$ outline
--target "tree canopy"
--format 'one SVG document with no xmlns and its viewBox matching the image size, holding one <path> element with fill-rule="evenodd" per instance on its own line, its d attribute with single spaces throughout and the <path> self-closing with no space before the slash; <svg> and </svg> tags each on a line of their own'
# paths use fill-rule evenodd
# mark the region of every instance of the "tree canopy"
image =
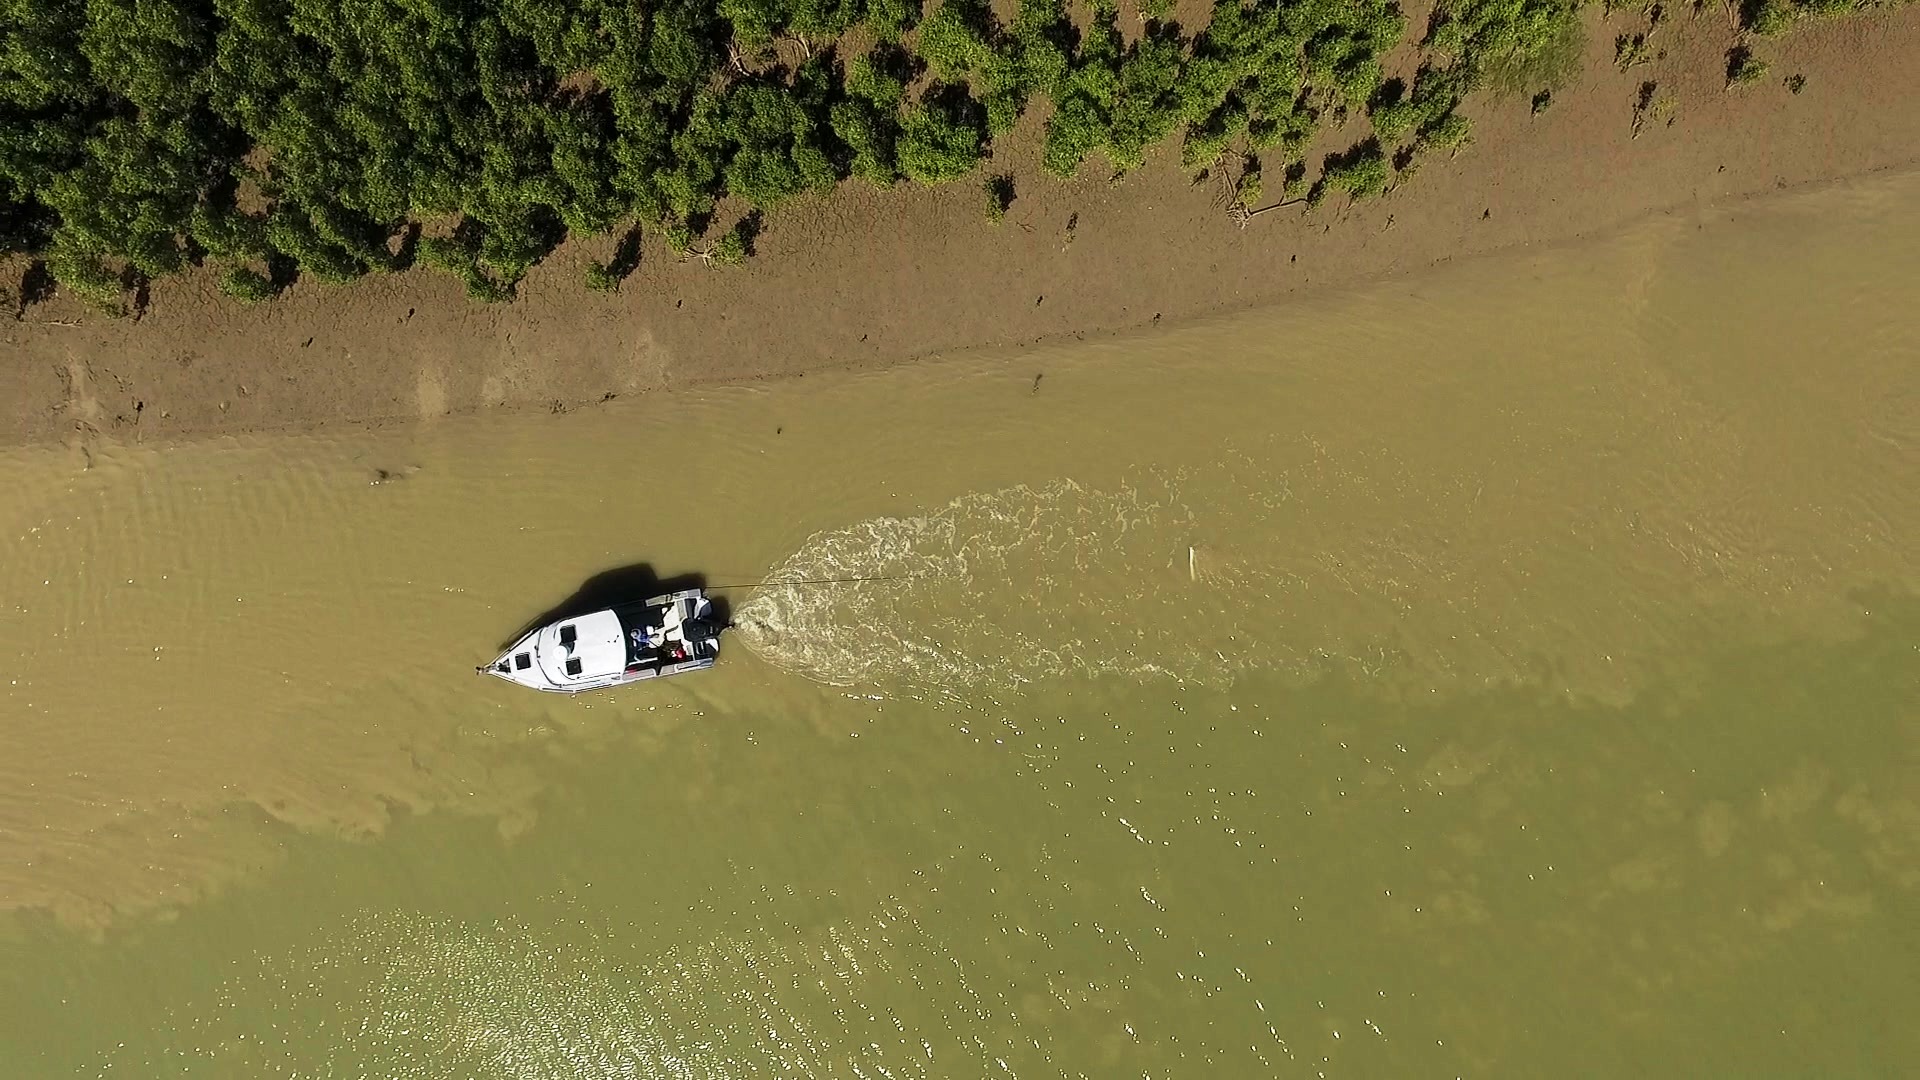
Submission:
<svg viewBox="0 0 1920 1080">
<path fill-rule="evenodd" d="M 1137 167 L 1154 144 L 1182 132 L 1188 163 L 1201 168 L 1238 140 L 1298 163 L 1323 120 L 1367 110 L 1389 151 L 1402 139 L 1435 138 L 1495 58 L 1523 56 L 1572 12 L 1573 0 L 1441 0 L 1424 69 L 1408 92 L 1388 86 L 1379 60 L 1406 32 L 1393 0 L 1219 0 L 1197 33 L 1157 17 L 1125 35 L 1113 0 L 1023 0 L 1004 24 L 983 0 L 940 0 L 928 6 L 897 0 L 0 0 L 0 250 L 38 255 L 64 285 L 111 308 L 125 281 L 215 261 L 227 291 L 253 301 L 298 273 L 338 282 L 421 260 L 460 276 L 474 297 L 499 300 L 566 235 L 603 233 L 629 221 L 697 237 L 719 210 L 762 210 L 855 177 L 874 184 L 947 182 L 970 174 L 1038 97 L 1048 99 L 1044 166 L 1065 177 L 1099 154 L 1117 172 Z M 1389 157 L 1375 143 L 1362 178 L 1337 184 L 1357 198 L 1379 192 Z"/>
</svg>

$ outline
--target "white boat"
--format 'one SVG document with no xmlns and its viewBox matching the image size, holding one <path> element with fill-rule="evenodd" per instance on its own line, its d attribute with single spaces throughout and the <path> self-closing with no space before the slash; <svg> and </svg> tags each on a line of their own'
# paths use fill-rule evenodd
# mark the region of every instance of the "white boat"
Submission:
<svg viewBox="0 0 1920 1080">
<path fill-rule="evenodd" d="M 703 589 L 691 589 L 647 599 L 644 603 L 623 605 L 556 620 L 527 632 L 490 664 L 476 669 L 517 684 L 548 692 L 575 693 L 707 669 L 716 663 L 723 626 Z"/>
</svg>

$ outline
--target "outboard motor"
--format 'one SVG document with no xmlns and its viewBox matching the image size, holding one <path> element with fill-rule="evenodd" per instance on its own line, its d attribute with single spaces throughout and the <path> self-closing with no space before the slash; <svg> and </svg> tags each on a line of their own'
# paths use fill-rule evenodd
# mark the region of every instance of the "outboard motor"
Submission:
<svg viewBox="0 0 1920 1080">
<path fill-rule="evenodd" d="M 688 641 L 696 641 L 716 637 L 724 627 L 716 621 L 708 617 L 695 617 L 684 620 L 681 625 L 682 634 Z"/>
</svg>

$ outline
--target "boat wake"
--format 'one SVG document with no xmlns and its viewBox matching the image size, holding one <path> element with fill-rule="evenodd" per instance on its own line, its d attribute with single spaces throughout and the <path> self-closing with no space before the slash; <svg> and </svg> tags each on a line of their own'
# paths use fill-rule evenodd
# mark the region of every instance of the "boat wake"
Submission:
<svg viewBox="0 0 1920 1080">
<path fill-rule="evenodd" d="M 1203 679 L 1239 670 L 1256 654 L 1236 632 L 1231 590 L 1245 570 L 1193 539 L 1196 523 L 1176 477 L 1157 478 L 1103 492 L 1069 481 L 964 495 L 923 516 L 874 518 L 814 535 L 737 609 L 734 622 L 744 644 L 770 663 L 831 685 L 946 690 L 1013 685 L 1070 674 Z"/>
</svg>

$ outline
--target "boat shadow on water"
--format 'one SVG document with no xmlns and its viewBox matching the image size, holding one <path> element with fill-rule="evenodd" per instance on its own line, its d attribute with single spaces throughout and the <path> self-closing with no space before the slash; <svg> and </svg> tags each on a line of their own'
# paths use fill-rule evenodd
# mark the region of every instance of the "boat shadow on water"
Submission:
<svg viewBox="0 0 1920 1080">
<path fill-rule="evenodd" d="M 532 617 L 499 644 L 498 649 L 504 651 L 533 629 L 566 619 L 683 590 L 708 588 L 706 574 L 683 574 L 660 577 L 649 563 L 637 563 L 598 573 L 587 579 L 569 596 L 552 607 Z M 725 596 L 710 596 L 719 626 L 731 625 L 731 613 Z"/>
</svg>

